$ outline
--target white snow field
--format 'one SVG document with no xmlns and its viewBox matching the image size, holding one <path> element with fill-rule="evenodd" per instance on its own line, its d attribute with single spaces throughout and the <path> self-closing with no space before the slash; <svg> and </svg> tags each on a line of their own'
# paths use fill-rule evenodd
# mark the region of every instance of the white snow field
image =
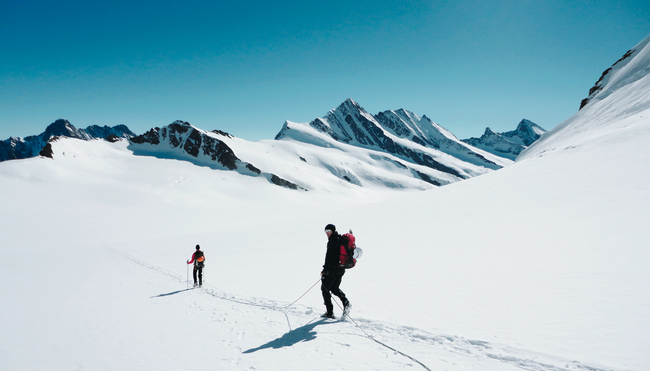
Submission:
<svg viewBox="0 0 650 371">
<path fill-rule="evenodd" d="M 616 90 L 606 88 L 583 109 L 544 136 L 510 167 L 425 192 L 344 185 L 305 192 L 282 188 L 263 180 L 179 161 L 132 155 L 125 142 L 62 140 L 53 143 L 54 157 L 0 162 L 0 370 L 624 370 L 650 370 L 650 216 L 650 84 L 647 39 L 626 66 L 646 74 L 633 80 L 615 76 Z M 343 232 L 352 227 L 364 254 L 355 268 L 347 271 L 341 286 L 354 305 L 350 320 L 322 320 L 319 316 L 324 310 L 318 284 L 327 241 L 322 228 L 332 222 Z M 198 242 L 206 254 L 205 287 L 187 290 L 187 261 Z"/>
</svg>

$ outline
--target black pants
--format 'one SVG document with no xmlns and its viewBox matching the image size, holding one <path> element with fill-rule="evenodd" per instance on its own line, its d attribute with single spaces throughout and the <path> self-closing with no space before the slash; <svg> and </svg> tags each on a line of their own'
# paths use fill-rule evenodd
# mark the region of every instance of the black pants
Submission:
<svg viewBox="0 0 650 371">
<path fill-rule="evenodd" d="M 197 283 L 197 272 L 198 274 L 198 283 L 201 287 L 202 285 L 202 269 L 204 268 L 200 267 L 200 268 L 195 265 L 193 270 L 193 274 L 194 284 L 195 286 Z"/>
<path fill-rule="evenodd" d="M 339 287 L 341 283 L 345 270 L 343 269 L 338 269 L 327 273 L 323 275 L 321 279 L 321 289 L 325 305 L 328 313 L 331 314 L 333 313 L 333 306 L 331 300 L 331 296 L 332 294 L 336 296 L 340 299 L 344 306 L 347 306 L 348 300 L 343 292 Z"/>
</svg>

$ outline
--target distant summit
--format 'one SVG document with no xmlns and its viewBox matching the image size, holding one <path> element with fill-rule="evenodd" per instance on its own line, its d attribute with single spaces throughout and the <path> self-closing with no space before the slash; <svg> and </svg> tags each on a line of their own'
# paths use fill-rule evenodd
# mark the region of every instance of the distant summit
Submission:
<svg viewBox="0 0 650 371">
<path fill-rule="evenodd" d="M 376 115 L 370 114 L 350 97 L 335 109 L 328 112 L 324 117 L 315 119 L 305 124 L 287 122 L 274 139 L 291 139 L 299 141 L 312 141 L 317 144 L 321 140 L 304 130 L 296 130 L 300 125 L 312 128 L 337 142 L 343 143 L 362 148 L 390 154 L 406 162 L 415 164 L 450 175 L 457 180 L 465 179 L 490 170 L 496 170 L 510 163 L 506 160 L 461 142 L 452 133 L 435 123 L 425 116 L 420 117 L 412 112 L 403 109 L 384 111 Z M 436 184 L 445 184 L 449 182 L 427 176 L 424 180 Z M 306 137 L 311 135 L 311 139 Z"/>
<path fill-rule="evenodd" d="M 0 162 L 8 160 L 29 158 L 38 156 L 51 139 L 55 137 L 64 137 L 75 138 L 83 140 L 106 139 L 115 137 L 122 138 L 130 138 L 136 136 L 126 125 L 117 125 L 112 127 L 104 126 L 102 127 L 95 125 L 90 126 L 85 129 L 76 129 L 67 119 L 58 119 L 47 127 L 43 133 L 23 138 L 19 137 L 12 137 L 0 142 Z"/>
<path fill-rule="evenodd" d="M 488 127 L 480 138 L 472 138 L 461 140 L 464 142 L 473 146 L 494 154 L 500 156 L 513 160 L 525 149 L 540 138 L 546 131 L 542 128 L 529 120 L 523 119 L 518 125 L 516 129 L 512 131 L 501 133 L 497 133 L 493 131 Z"/>
</svg>

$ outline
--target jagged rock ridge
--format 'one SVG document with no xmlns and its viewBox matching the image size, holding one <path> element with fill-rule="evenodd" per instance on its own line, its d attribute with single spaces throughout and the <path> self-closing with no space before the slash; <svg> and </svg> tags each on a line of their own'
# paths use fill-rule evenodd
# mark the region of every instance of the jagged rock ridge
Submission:
<svg viewBox="0 0 650 371">
<path fill-rule="evenodd" d="M 296 140 L 304 140 L 298 138 L 308 134 L 299 129 L 298 125 L 308 126 L 338 142 L 385 153 L 395 156 L 406 164 L 411 163 L 450 175 L 457 181 L 483 173 L 487 170 L 496 170 L 508 164 L 507 160 L 468 145 L 457 139 L 454 135 L 425 116 L 421 117 L 407 110 L 385 111 L 373 116 L 352 99 L 348 99 L 335 109 L 330 111 L 322 118 L 318 118 L 306 124 L 286 123 L 275 139 L 290 138 Z M 449 180 L 441 180 L 437 175 L 427 175 L 421 171 L 413 170 L 414 175 L 427 182 L 438 185 L 449 183 Z M 312 136 L 311 140 L 316 143 L 320 141 Z"/>
<path fill-rule="evenodd" d="M 236 171 L 244 175 L 253 176 L 263 176 L 271 183 L 291 189 L 305 189 L 272 173 L 266 172 L 247 162 L 241 160 L 235 153 L 221 138 L 233 138 L 230 134 L 217 130 L 207 132 L 197 128 L 186 122 L 178 120 L 162 128 L 156 127 L 141 135 L 130 139 L 129 149 L 136 155 L 152 156 L 165 159 L 177 159 L 191 162 L 200 166 L 206 166 L 215 169 Z"/>
<path fill-rule="evenodd" d="M 636 50 L 632 49 L 627 51 L 624 55 L 609 68 L 604 71 L 601 75 L 597 82 L 590 88 L 589 92 L 588 97 L 582 100 L 580 104 L 580 109 L 587 105 L 594 96 L 602 90 L 607 81 L 610 76 L 610 72 L 621 62 L 631 57 Z"/>
</svg>

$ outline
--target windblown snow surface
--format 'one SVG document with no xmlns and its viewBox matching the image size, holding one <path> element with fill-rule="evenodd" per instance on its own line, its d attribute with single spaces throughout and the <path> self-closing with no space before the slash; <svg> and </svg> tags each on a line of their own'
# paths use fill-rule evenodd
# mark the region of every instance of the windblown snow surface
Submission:
<svg viewBox="0 0 650 371">
<path fill-rule="evenodd" d="M 0 370 L 609 370 L 650 370 L 650 237 L 648 212 L 650 205 L 650 78 L 647 74 L 590 103 L 522 154 L 515 164 L 489 174 L 423 192 L 336 184 L 307 192 L 281 188 L 261 179 L 193 165 L 187 162 L 132 155 L 125 142 L 63 140 L 53 143 L 54 157 L 0 162 L 0 279 Z M 332 222 L 342 231 L 352 228 L 365 255 L 344 276 L 342 287 L 354 305 L 350 319 L 331 321 L 318 318 L 324 310 L 318 284 L 327 241 L 322 228 Z M 187 290 L 187 261 L 199 243 L 207 256 L 204 288 Z"/>
</svg>

